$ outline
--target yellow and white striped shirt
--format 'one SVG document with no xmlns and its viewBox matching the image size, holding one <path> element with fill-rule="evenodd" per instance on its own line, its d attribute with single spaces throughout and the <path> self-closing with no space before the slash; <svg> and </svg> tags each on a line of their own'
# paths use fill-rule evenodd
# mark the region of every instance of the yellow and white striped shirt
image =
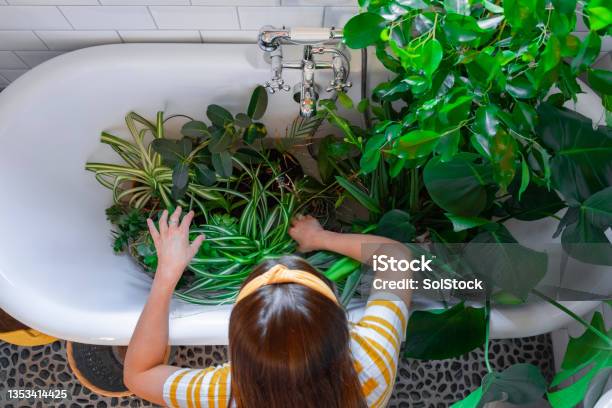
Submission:
<svg viewBox="0 0 612 408">
<path fill-rule="evenodd" d="M 401 342 L 406 329 L 408 313 L 405 303 L 399 300 L 391 300 L 386 294 L 384 298 L 369 298 L 363 317 L 355 324 L 351 324 L 351 349 L 356 369 L 368 407 L 384 407 L 389 399 L 394 385 Z M 203 369 L 181 369 L 169 376 L 164 385 L 163 397 L 167 405 L 172 408 L 226 408 L 229 403 L 231 381 L 230 365 L 227 363 L 220 366 L 214 366 Z"/>
</svg>

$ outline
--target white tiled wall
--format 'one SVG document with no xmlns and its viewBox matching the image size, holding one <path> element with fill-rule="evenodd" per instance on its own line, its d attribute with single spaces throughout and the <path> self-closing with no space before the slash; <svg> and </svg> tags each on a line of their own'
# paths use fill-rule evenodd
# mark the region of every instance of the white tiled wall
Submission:
<svg viewBox="0 0 612 408">
<path fill-rule="evenodd" d="M 310 26 L 343 26 L 349 18 L 357 12 L 357 0 L 0 0 L 0 88 L 5 86 L 32 67 L 60 53 L 94 45 L 128 42 L 255 42 L 258 29 L 263 25 Z M 612 51 L 612 38 L 608 36 L 603 40 L 602 52 Z M 579 17 L 577 29 L 579 36 L 584 36 L 586 29 Z"/>
<path fill-rule="evenodd" d="M 96 45 L 129 42 L 255 42 L 259 28 L 264 25 L 309 26 L 342 26 L 357 10 L 357 0 L 0 0 L 0 88 L 4 87 L 32 67 L 63 52 Z"/>
</svg>

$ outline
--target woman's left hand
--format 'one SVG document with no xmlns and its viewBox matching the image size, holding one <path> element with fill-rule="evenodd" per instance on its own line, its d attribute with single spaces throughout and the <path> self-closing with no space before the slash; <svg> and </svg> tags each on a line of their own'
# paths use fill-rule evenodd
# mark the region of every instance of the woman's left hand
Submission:
<svg viewBox="0 0 612 408">
<path fill-rule="evenodd" d="M 189 238 L 189 228 L 195 212 L 191 211 L 185 215 L 180 223 L 179 222 L 182 209 L 179 205 L 168 220 L 168 211 L 164 210 L 159 221 L 159 232 L 156 228 L 153 221 L 149 218 L 147 222 L 149 230 L 154 242 L 158 258 L 158 265 L 155 279 L 175 287 L 183 272 L 193 257 L 206 237 L 200 234 L 190 245 Z"/>
</svg>

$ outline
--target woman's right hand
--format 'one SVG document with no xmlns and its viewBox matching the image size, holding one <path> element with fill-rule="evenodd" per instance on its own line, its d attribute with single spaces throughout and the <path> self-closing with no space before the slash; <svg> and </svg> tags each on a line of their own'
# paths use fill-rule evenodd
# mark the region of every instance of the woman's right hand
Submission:
<svg viewBox="0 0 612 408">
<path fill-rule="evenodd" d="M 323 248 L 324 236 L 326 232 L 317 219 L 309 215 L 306 216 L 298 215 L 292 219 L 292 226 L 287 233 L 298 243 L 298 250 L 303 253 L 321 249 Z"/>
</svg>

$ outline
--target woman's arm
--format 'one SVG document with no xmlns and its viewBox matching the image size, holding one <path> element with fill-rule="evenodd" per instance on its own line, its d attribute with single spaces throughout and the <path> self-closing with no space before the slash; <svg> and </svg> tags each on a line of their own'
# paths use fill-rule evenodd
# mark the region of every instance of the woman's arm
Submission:
<svg viewBox="0 0 612 408">
<path fill-rule="evenodd" d="M 181 207 L 177 207 L 168 222 L 168 213 L 165 209 L 159 221 L 159 232 L 151 219 L 146 220 L 156 248 L 158 257 L 158 265 L 150 294 L 135 329 L 129 344 L 124 363 L 124 383 L 133 392 L 140 397 L 161 405 L 165 405 L 163 398 L 163 385 L 168 376 L 180 368 L 163 364 L 168 342 L 168 326 L 169 306 L 175 286 L 192 257 L 196 254 L 204 238 L 203 234 L 189 244 L 189 227 L 194 215 L 193 210 L 184 216 L 179 225 Z"/>
<path fill-rule="evenodd" d="M 325 250 L 337 253 L 371 265 L 373 255 L 383 255 L 392 256 L 398 259 L 411 259 L 412 255 L 408 248 L 399 242 L 388 238 L 369 234 L 336 233 L 324 229 L 316 219 L 311 216 L 298 216 L 292 222 L 292 227 L 288 230 L 291 237 L 298 243 L 299 251 L 304 252 L 319 250 Z M 412 277 L 409 272 L 393 271 L 385 271 L 384 275 L 380 272 L 375 272 L 374 278 L 381 278 L 387 280 L 399 280 Z M 408 306 L 411 300 L 411 290 L 396 289 L 387 291 L 395 294 Z"/>
</svg>

